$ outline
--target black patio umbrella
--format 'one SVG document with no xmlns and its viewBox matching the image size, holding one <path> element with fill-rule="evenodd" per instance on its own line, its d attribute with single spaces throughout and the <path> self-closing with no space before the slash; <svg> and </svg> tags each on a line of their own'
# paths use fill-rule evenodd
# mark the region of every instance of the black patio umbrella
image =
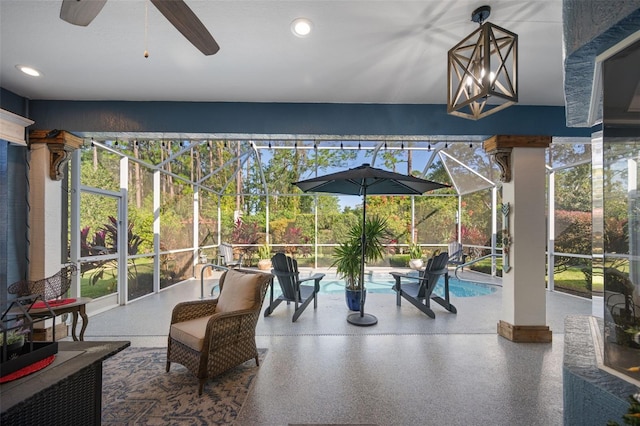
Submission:
<svg viewBox="0 0 640 426">
<path fill-rule="evenodd" d="M 318 192 L 351 195 L 359 195 L 363 196 L 362 241 L 362 255 L 360 279 L 358 285 L 361 293 L 364 287 L 364 270 L 366 246 L 366 195 L 419 195 L 431 190 L 448 187 L 448 185 L 372 167 L 368 163 L 361 166 L 327 175 L 292 183 L 305 192 Z M 373 315 L 364 313 L 364 297 L 360 297 L 360 312 L 348 315 L 347 321 L 352 324 L 362 326 L 375 325 L 378 319 Z"/>
</svg>

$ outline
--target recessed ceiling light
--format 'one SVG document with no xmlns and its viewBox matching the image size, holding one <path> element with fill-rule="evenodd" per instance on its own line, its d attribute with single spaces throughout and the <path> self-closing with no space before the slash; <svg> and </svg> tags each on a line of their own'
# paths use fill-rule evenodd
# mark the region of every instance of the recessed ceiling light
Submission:
<svg viewBox="0 0 640 426">
<path fill-rule="evenodd" d="M 41 72 L 32 67 L 23 65 L 16 65 L 16 68 L 22 72 L 30 76 L 37 77 L 41 76 L 42 74 Z"/>
<path fill-rule="evenodd" d="M 312 25 L 311 21 L 305 18 L 298 18 L 293 21 L 291 25 L 291 29 L 294 35 L 298 37 L 305 37 L 309 35 L 312 29 Z"/>
</svg>

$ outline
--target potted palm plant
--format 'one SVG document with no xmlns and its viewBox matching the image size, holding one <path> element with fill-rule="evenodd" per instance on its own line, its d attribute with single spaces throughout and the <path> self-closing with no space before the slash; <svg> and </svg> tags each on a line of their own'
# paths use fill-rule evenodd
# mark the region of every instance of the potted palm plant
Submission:
<svg viewBox="0 0 640 426">
<path fill-rule="evenodd" d="M 258 265 L 259 270 L 270 270 L 272 266 L 271 261 L 271 255 L 270 246 L 266 243 L 258 247 L 258 259 L 259 257 Z"/>
<path fill-rule="evenodd" d="M 410 268 L 416 270 L 420 270 L 423 265 L 422 253 L 422 249 L 420 245 L 413 242 L 409 247 L 409 257 L 410 255 L 409 266 Z"/>
<path fill-rule="evenodd" d="M 361 293 L 359 286 L 362 263 L 362 223 L 358 223 L 349 230 L 348 239 L 336 247 L 333 254 L 334 260 L 332 266 L 335 266 L 337 274 L 340 278 L 345 280 L 346 298 L 347 306 L 352 310 L 357 312 L 360 308 L 360 297 L 366 296 L 366 290 L 364 286 Z M 364 254 L 365 262 L 372 263 L 377 261 L 383 258 L 383 248 L 384 240 L 388 238 L 387 223 L 386 219 L 377 216 L 373 216 L 367 219 L 365 226 L 366 244 L 366 249 Z"/>
</svg>

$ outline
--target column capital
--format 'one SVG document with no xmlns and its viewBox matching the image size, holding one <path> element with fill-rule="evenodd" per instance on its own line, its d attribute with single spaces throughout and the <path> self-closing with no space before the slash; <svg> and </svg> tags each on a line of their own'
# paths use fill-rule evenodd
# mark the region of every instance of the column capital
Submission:
<svg viewBox="0 0 640 426">
<path fill-rule="evenodd" d="M 503 135 L 496 135 L 483 142 L 483 147 L 486 153 L 492 155 L 501 170 L 500 180 L 503 182 L 510 182 L 512 177 L 511 166 L 511 153 L 513 148 L 547 148 L 551 142 L 551 136 L 525 136 Z"/>
<path fill-rule="evenodd" d="M 63 170 L 70 158 L 73 151 L 80 148 L 83 143 L 83 139 L 66 131 L 54 129 L 55 130 L 34 130 L 30 132 L 29 145 L 38 144 L 46 144 L 50 152 L 50 166 L 49 175 L 51 179 L 57 181 L 62 179 L 64 174 Z"/>
<path fill-rule="evenodd" d="M 507 148 L 547 148 L 551 143 L 551 136 L 538 136 L 516 135 L 496 135 L 483 142 L 484 151 L 490 154 L 495 150 Z"/>
</svg>

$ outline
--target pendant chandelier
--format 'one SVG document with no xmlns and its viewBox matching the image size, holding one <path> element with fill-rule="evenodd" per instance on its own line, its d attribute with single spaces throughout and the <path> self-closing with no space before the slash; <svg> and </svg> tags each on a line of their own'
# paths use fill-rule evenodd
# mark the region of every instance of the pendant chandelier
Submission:
<svg viewBox="0 0 640 426">
<path fill-rule="evenodd" d="M 490 16 L 491 6 L 483 6 L 472 12 L 472 21 L 479 23 L 479 28 L 466 37 L 448 52 L 448 88 L 447 113 L 454 115 L 475 120 L 485 117 L 518 102 L 517 83 L 517 48 L 518 36 L 514 33 L 488 22 L 483 22 Z"/>
</svg>

